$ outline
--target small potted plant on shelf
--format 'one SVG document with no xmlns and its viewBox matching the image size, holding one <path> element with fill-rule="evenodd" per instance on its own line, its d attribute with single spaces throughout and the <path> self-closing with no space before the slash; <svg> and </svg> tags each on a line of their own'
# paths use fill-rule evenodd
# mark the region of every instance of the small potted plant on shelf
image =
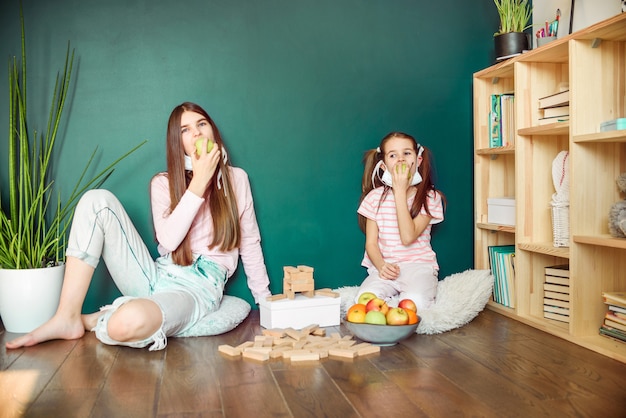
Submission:
<svg viewBox="0 0 626 418">
<path fill-rule="evenodd" d="M 57 75 L 46 131 L 42 132 L 32 130 L 27 111 L 25 31 L 23 13 L 20 4 L 21 42 L 21 62 L 15 56 L 9 60 L 9 123 L 8 150 L 1 155 L 8 155 L 8 164 L 0 164 L 8 169 L 8 193 L 0 203 L 0 313 L 5 329 L 10 332 L 29 332 L 51 317 L 57 309 L 63 277 L 66 236 L 73 212 L 79 198 L 86 190 L 99 187 L 112 173 L 114 166 L 146 142 L 145 140 L 87 181 L 86 177 L 97 150 L 92 153 L 67 200 L 62 198 L 51 177 L 53 154 L 70 84 L 74 54 L 68 43 L 64 70 Z"/>
<path fill-rule="evenodd" d="M 498 31 L 494 35 L 494 41 L 496 57 L 502 58 L 518 54 L 525 50 L 529 49 L 529 40 L 528 36 L 524 31 L 533 25 L 529 24 L 532 16 L 532 8 L 527 0 L 494 0 L 500 19 L 500 26 Z"/>
</svg>

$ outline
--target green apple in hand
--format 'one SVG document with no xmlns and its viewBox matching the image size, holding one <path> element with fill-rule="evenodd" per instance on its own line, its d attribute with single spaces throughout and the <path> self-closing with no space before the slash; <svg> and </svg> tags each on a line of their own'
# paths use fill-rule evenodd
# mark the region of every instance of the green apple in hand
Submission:
<svg viewBox="0 0 626 418">
<path fill-rule="evenodd" d="M 196 152 L 199 156 L 202 152 L 202 145 L 204 140 L 205 139 L 201 137 L 195 141 Z M 214 141 L 210 139 L 207 139 L 207 153 L 211 152 L 212 149 L 214 145 Z"/>
</svg>

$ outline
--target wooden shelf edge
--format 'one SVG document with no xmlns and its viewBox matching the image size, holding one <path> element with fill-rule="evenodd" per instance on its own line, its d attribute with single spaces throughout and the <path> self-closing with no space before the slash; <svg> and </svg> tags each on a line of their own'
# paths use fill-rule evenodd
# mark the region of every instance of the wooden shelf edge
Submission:
<svg viewBox="0 0 626 418">
<path fill-rule="evenodd" d="M 518 243 L 518 248 L 524 250 L 532 252 L 537 253 L 565 258 L 569 259 L 569 247 L 554 247 L 553 243 L 549 242 L 543 243 L 538 243 Z"/>
<path fill-rule="evenodd" d="M 515 234 L 515 228 L 514 226 L 510 226 L 498 224 L 486 223 L 476 223 L 476 227 L 480 229 L 504 232 Z"/>
<path fill-rule="evenodd" d="M 515 146 L 504 146 L 502 147 L 480 148 L 475 151 L 477 155 L 490 155 L 509 154 L 513 154 L 515 151 Z"/>
<path fill-rule="evenodd" d="M 607 234 L 597 235 L 592 236 L 586 235 L 574 235 L 572 240 L 576 243 L 593 245 L 621 249 L 626 249 L 626 238 L 616 238 L 611 236 Z"/>
<path fill-rule="evenodd" d="M 573 142 L 578 143 L 582 143 L 619 142 L 626 142 L 626 130 L 617 130 L 613 131 L 597 133 L 580 135 L 573 135 Z"/>
<path fill-rule="evenodd" d="M 558 122 L 550 124 L 530 127 L 526 128 L 521 128 L 517 130 L 518 135 L 530 136 L 531 135 L 544 135 L 548 136 L 569 135 L 569 131 L 570 127 L 569 121 L 564 122 Z"/>
</svg>

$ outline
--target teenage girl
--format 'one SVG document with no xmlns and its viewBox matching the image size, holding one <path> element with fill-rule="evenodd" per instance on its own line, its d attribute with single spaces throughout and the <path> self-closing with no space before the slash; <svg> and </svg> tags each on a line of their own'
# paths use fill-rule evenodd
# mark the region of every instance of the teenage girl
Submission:
<svg viewBox="0 0 626 418">
<path fill-rule="evenodd" d="M 400 132 L 393 132 L 383 138 L 378 148 L 367 152 L 364 159 L 365 169 L 362 182 L 362 196 L 358 210 L 359 224 L 366 236 L 365 253 L 362 264 L 367 270 L 368 275 L 359 288 L 355 300 L 363 293 L 370 292 L 383 299 L 397 296 L 413 300 L 419 309 L 428 308 L 435 300 L 439 270 L 436 255 L 431 246 L 431 226 L 444 220 L 445 197 L 433 185 L 429 151 L 411 136 Z"/>
<path fill-rule="evenodd" d="M 240 255 L 246 273 L 248 285 L 256 302 L 270 294 L 268 277 L 260 244 L 260 237 L 248 177 L 243 170 L 230 165 L 224 143 L 217 127 L 206 111 L 196 104 L 187 102 L 175 107 L 170 116 L 167 131 L 167 171 L 156 175 L 150 184 L 152 215 L 160 257 L 154 261 L 119 201 L 107 190 L 93 190 L 86 193 L 76 207 L 66 253 L 66 270 L 58 309 L 53 318 L 32 332 L 7 343 L 6 348 L 29 346 L 52 339 L 78 339 L 87 331 L 94 331 L 98 339 L 107 344 L 141 348 L 150 345 L 150 350 L 164 349 L 168 337 L 189 334 L 219 308 L 227 280 L 234 273 Z M 94 314 L 81 315 L 82 306 L 94 272 L 101 257 L 115 282 L 123 296 Z M 199 138 L 202 145 L 198 156 L 195 143 Z M 209 139 L 216 145 L 207 153 Z"/>
</svg>

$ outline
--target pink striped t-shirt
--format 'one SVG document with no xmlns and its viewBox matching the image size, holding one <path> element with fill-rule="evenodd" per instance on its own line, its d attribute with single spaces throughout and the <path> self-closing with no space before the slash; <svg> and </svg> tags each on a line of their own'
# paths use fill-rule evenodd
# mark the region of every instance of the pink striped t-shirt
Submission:
<svg viewBox="0 0 626 418">
<path fill-rule="evenodd" d="M 412 243 L 405 246 L 401 242 L 393 193 L 390 189 L 381 202 L 381 198 L 385 187 L 376 187 L 364 199 L 358 209 L 358 213 L 376 222 L 379 230 L 378 244 L 385 261 L 391 263 L 409 262 L 414 263 L 429 263 L 438 269 L 437 258 L 431 246 L 431 231 L 432 225 L 444 221 L 442 198 L 438 192 L 432 191 L 428 193 L 427 204 L 432 218 L 429 224 L 418 238 Z M 373 266 L 366 251 L 361 265 L 368 268 Z M 409 209 L 414 199 L 415 194 L 408 197 L 407 205 Z M 419 214 L 427 214 L 423 206 Z"/>
</svg>

